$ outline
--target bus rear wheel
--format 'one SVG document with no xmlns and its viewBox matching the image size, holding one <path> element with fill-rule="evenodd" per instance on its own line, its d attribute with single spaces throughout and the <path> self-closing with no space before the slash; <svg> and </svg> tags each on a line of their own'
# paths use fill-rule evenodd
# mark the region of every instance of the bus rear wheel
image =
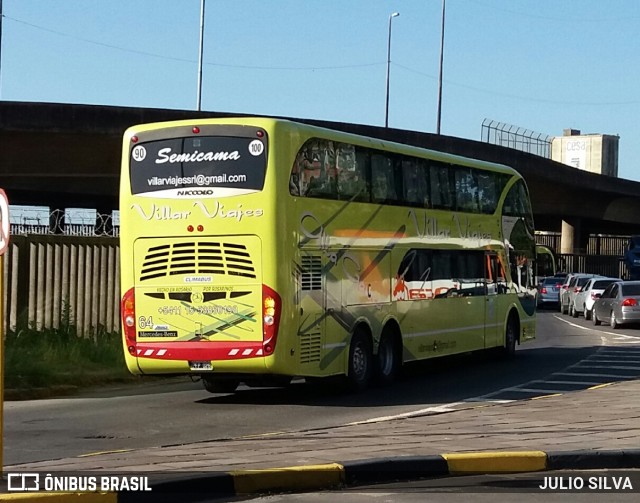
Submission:
<svg viewBox="0 0 640 503">
<path fill-rule="evenodd" d="M 372 347 L 370 339 L 364 331 L 358 330 L 352 335 L 349 351 L 347 385 L 349 390 L 355 392 L 360 392 L 366 389 L 371 379 L 373 367 L 373 362 Z"/>
<path fill-rule="evenodd" d="M 234 393 L 241 381 L 234 379 L 228 379 L 206 375 L 202 375 L 202 382 L 205 390 L 211 393 Z"/>
<path fill-rule="evenodd" d="M 397 342 L 397 340 L 393 333 L 387 331 L 383 333 L 379 344 L 376 362 L 376 382 L 381 385 L 387 385 L 393 382 L 396 378 L 400 370 L 402 357 Z"/>
</svg>

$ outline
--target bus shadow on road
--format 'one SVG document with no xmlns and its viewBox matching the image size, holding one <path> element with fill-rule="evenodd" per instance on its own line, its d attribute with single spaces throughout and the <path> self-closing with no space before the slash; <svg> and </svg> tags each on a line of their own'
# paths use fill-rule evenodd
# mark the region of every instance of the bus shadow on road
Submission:
<svg viewBox="0 0 640 503">
<path fill-rule="evenodd" d="M 581 391 L 591 387 L 618 381 L 640 378 L 640 365 L 627 362 L 629 348 L 591 346 L 579 348 L 526 348 L 518 350 L 513 358 L 497 358 L 494 352 L 462 355 L 406 365 L 402 377 L 391 385 L 383 387 L 371 387 L 363 392 L 355 394 L 346 392 L 339 378 L 329 378 L 316 380 L 312 383 L 296 380 L 286 388 L 251 388 L 242 386 L 233 394 L 214 394 L 196 402 L 203 405 L 230 404 L 251 404 L 262 405 L 275 404 L 348 407 L 385 407 L 397 405 L 439 405 L 446 403 L 465 401 L 504 401 L 522 400 L 540 396 Z"/>
</svg>

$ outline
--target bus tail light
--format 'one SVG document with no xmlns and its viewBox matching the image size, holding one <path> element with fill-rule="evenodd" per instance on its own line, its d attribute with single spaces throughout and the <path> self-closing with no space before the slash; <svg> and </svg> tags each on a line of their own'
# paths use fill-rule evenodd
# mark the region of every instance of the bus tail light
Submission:
<svg viewBox="0 0 640 503">
<path fill-rule="evenodd" d="M 266 355 L 272 354 L 275 349 L 281 313 L 281 297 L 272 289 L 263 283 L 262 290 L 263 340 L 263 353 Z"/>
<path fill-rule="evenodd" d="M 136 345 L 136 332 L 135 309 L 135 305 L 134 288 L 130 288 L 123 296 L 121 302 L 121 308 L 122 324 L 128 351 L 130 354 L 135 355 Z"/>
<path fill-rule="evenodd" d="M 634 298 L 627 298 L 623 300 L 621 305 L 625 307 L 634 307 L 638 305 L 638 303 L 636 299 Z"/>
</svg>

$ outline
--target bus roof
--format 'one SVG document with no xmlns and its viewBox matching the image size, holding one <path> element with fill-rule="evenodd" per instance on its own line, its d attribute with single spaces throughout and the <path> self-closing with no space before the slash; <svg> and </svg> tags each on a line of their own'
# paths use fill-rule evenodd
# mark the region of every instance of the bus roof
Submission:
<svg viewBox="0 0 640 503">
<path fill-rule="evenodd" d="M 485 169 L 512 175 L 520 176 L 517 170 L 507 165 L 486 161 L 388 140 L 323 127 L 292 120 L 262 116 L 239 116 L 235 117 L 215 118 L 198 118 L 133 125 L 125 131 L 125 136 L 132 136 L 138 132 L 156 130 L 172 127 L 202 125 L 230 124 L 244 126 L 254 125 L 262 127 L 269 127 L 277 124 L 305 133 L 309 138 L 317 136 L 336 141 L 353 143 L 357 145 L 386 150 L 392 152 L 420 157 L 426 157 L 443 162 Z"/>
</svg>

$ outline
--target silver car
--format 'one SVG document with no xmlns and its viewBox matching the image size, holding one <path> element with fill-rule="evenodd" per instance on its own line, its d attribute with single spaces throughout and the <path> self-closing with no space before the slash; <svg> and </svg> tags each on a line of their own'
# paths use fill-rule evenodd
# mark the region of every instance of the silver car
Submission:
<svg viewBox="0 0 640 503">
<path fill-rule="evenodd" d="M 582 313 L 586 320 L 591 320 L 593 305 L 598 295 L 603 293 L 607 286 L 613 283 L 622 281 L 622 278 L 615 278 L 597 277 L 589 279 L 589 280 L 575 296 L 573 300 L 573 306 L 570 311 L 574 317 L 578 317 Z"/>
<path fill-rule="evenodd" d="M 560 287 L 562 283 L 562 278 L 552 277 L 548 277 L 542 279 L 538 286 L 537 295 L 537 307 L 540 308 L 548 306 L 557 307 L 559 302 L 559 297 Z"/>
<path fill-rule="evenodd" d="M 601 295 L 594 303 L 592 320 L 595 325 L 599 325 L 603 322 L 608 322 L 613 329 L 620 327 L 623 324 L 640 322 L 640 281 L 626 281 L 624 282 L 615 282 L 608 286 Z"/>
<path fill-rule="evenodd" d="M 581 290 L 584 285 L 593 277 L 598 277 L 598 275 L 592 274 L 579 273 L 574 275 L 569 282 L 566 289 L 563 289 L 560 293 L 560 306 L 562 314 L 566 314 L 573 315 L 574 298 Z"/>
</svg>

